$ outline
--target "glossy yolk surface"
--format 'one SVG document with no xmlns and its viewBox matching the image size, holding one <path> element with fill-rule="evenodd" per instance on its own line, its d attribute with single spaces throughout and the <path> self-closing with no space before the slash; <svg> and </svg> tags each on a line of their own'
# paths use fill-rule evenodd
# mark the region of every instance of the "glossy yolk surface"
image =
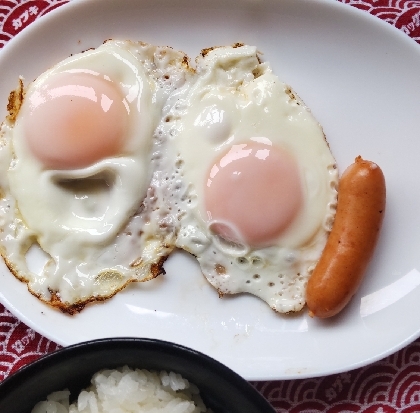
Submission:
<svg viewBox="0 0 420 413">
<path fill-rule="evenodd" d="M 220 157 L 211 169 L 205 188 L 205 204 L 212 231 L 229 241 L 258 246 L 266 245 L 281 234 L 290 224 L 301 207 L 303 200 L 302 185 L 298 167 L 292 156 L 285 150 L 279 147 L 255 142 L 251 142 L 247 144 L 233 145 L 229 151 Z"/>
<path fill-rule="evenodd" d="M 24 130 L 28 145 L 32 152 L 45 167 L 53 169 L 67 169 L 84 167 L 104 158 L 118 153 L 124 143 L 128 121 L 128 108 L 117 84 L 95 74 L 83 73 L 64 73 L 56 75 L 44 84 L 42 89 L 31 94 L 29 101 L 29 116 L 25 117 Z"/>
</svg>

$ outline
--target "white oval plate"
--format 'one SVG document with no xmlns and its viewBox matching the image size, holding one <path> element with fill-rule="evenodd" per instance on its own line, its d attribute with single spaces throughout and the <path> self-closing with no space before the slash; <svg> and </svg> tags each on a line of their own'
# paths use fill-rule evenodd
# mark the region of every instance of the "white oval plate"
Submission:
<svg viewBox="0 0 420 413">
<path fill-rule="evenodd" d="M 0 100 L 2 104 L 0 118 L 4 117 L 8 92 L 17 85 L 18 74 L 30 81 L 53 64 L 73 53 L 97 46 L 107 38 L 125 38 L 172 46 L 194 57 L 205 47 L 243 42 L 257 45 L 280 78 L 293 86 L 322 124 L 341 171 L 359 155 L 381 164 L 387 180 L 388 202 L 381 240 L 362 287 L 346 310 L 333 320 L 323 321 L 312 319 L 305 312 L 292 316 L 277 315 L 259 299 L 244 295 L 219 299 L 217 293 L 206 282 L 193 258 L 177 251 L 165 264 L 167 274 L 149 283 L 131 286 L 106 303 L 88 306 L 81 314 L 71 317 L 44 306 L 27 292 L 25 284 L 18 282 L 4 267 L 0 275 L 1 285 L 0 301 L 25 323 L 43 335 L 63 345 L 101 337 L 120 336 L 154 337 L 183 344 L 210 355 L 250 380 L 285 379 L 312 377 L 344 371 L 368 364 L 402 348 L 420 335 L 420 288 L 420 252 L 420 200 L 418 180 L 420 173 L 420 46 L 390 25 L 363 12 L 334 1 L 310 0 L 247 0 L 124 0 L 72 1 L 37 21 L 8 44 L 0 53 Z"/>
</svg>

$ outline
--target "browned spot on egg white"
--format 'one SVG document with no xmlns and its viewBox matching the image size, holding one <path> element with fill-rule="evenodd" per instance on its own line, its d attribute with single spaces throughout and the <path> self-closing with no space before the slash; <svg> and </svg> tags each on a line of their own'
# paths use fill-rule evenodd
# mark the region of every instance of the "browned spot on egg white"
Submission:
<svg viewBox="0 0 420 413">
<path fill-rule="evenodd" d="M 288 87 L 285 89 L 285 93 L 289 96 L 291 100 L 296 100 L 296 95 L 295 95 L 290 87 Z"/>
<path fill-rule="evenodd" d="M 201 50 L 201 54 L 203 58 L 204 57 L 210 52 L 216 48 L 221 46 L 214 46 L 216 47 L 212 47 L 206 48 Z"/>
<path fill-rule="evenodd" d="M 138 258 L 138 259 L 134 261 L 130 264 L 130 268 L 131 266 L 132 268 L 141 266 L 142 262 L 143 262 L 142 258 Z"/>
<path fill-rule="evenodd" d="M 3 259 L 10 272 L 18 279 L 23 282 L 27 282 L 27 279 L 23 276 L 19 274 L 16 268 L 8 259 L 6 255 L 6 251 L 4 247 L 2 246 L 0 251 Z"/>
<path fill-rule="evenodd" d="M 203 58 L 204 57 L 210 52 L 218 48 L 223 48 L 227 46 L 214 46 L 212 47 L 206 48 L 201 50 L 201 54 Z M 244 43 L 238 42 L 232 45 L 233 48 L 237 48 L 245 46 L 244 45 Z"/>
<path fill-rule="evenodd" d="M 185 55 L 182 60 L 181 65 L 187 70 L 192 73 L 195 73 L 195 69 L 190 66 L 190 62 L 189 58 Z"/>
<path fill-rule="evenodd" d="M 11 122 L 15 122 L 17 116 L 22 105 L 24 98 L 24 90 L 23 81 L 20 77 L 19 80 L 19 86 L 14 90 L 10 92 L 8 100 L 7 109 L 8 113 L 7 119 Z"/>
<path fill-rule="evenodd" d="M 49 290 L 51 295 L 50 304 L 55 307 L 59 308 L 62 312 L 72 315 L 73 315 L 81 311 L 82 311 L 86 304 L 85 302 L 76 303 L 69 306 L 67 304 L 67 306 L 61 301 L 60 296 L 58 292 Z"/>
<path fill-rule="evenodd" d="M 169 256 L 164 256 L 159 259 L 158 263 L 154 263 L 152 265 L 151 263 L 150 272 L 154 279 L 156 276 L 165 274 L 165 270 L 163 269 L 163 265 L 166 260 L 168 257 Z"/>
<path fill-rule="evenodd" d="M 215 270 L 218 275 L 225 275 L 226 273 L 226 271 L 225 267 L 220 264 L 215 264 Z"/>
</svg>

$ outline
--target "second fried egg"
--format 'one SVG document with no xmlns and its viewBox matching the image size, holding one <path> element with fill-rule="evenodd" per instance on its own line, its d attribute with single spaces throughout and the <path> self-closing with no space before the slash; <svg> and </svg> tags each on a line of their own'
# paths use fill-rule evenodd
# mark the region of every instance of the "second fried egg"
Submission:
<svg viewBox="0 0 420 413">
<path fill-rule="evenodd" d="M 207 279 L 222 295 L 248 292 L 265 300 L 275 311 L 283 313 L 300 310 L 305 304 L 305 287 L 310 274 L 321 254 L 334 218 L 337 194 L 338 172 L 321 127 L 309 110 L 294 92 L 273 74 L 268 64 L 260 62 L 255 46 L 223 47 L 205 51 L 197 61 L 197 79 L 171 114 L 177 133 L 174 140 L 182 176 L 185 203 L 176 244 L 196 256 Z"/>
</svg>

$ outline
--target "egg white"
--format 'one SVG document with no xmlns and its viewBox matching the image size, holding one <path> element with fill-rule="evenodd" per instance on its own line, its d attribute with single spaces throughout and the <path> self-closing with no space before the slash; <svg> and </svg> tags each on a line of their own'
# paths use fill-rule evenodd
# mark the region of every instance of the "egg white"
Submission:
<svg viewBox="0 0 420 413">
<path fill-rule="evenodd" d="M 305 287 L 310 274 L 322 252 L 334 218 L 337 195 L 338 172 L 321 127 L 309 110 L 293 91 L 273 74 L 268 63 L 260 63 L 256 48 L 249 46 L 223 47 L 205 51 L 197 60 L 197 75 L 194 84 L 188 89 L 171 114 L 177 132 L 172 143 L 177 149 L 181 171 L 185 202 L 176 245 L 196 256 L 207 279 L 218 291 L 220 295 L 247 292 L 262 298 L 277 312 L 284 313 L 301 310 L 305 303 Z M 204 190 L 210 168 L 218 157 L 233 145 L 246 143 L 251 140 L 268 140 L 273 144 L 287 149 L 296 159 L 303 184 L 304 204 L 294 220 L 286 230 L 267 247 L 254 247 L 229 243 L 211 231 L 204 202 Z"/>
</svg>

